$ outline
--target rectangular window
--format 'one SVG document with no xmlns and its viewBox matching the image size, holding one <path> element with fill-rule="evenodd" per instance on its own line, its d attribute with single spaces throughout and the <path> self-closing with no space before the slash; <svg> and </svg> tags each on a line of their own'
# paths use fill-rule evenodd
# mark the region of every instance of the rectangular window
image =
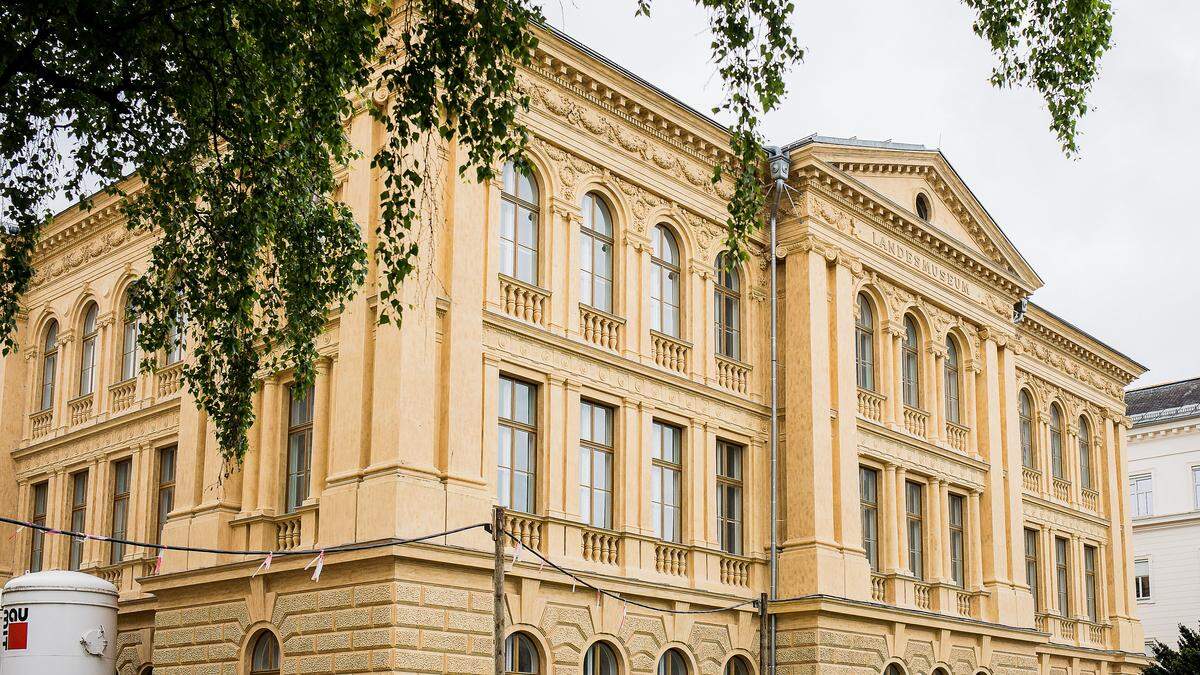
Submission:
<svg viewBox="0 0 1200 675">
<path fill-rule="evenodd" d="M 122 359 L 121 375 L 122 381 L 132 379 L 137 374 L 138 360 L 137 340 L 139 329 L 139 324 L 126 318 L 123 328 Z"/>
<path fill-rule="evenodd" d="M 872 571 L 879 571 L 878 548 L 878 471 L 874 469 L 860 466 L 860 502 L 862 525 L 863 546 Z"/>
<path fill-rule="evenodd" d="M 964 540 L 964 499 L 961 495 L 951 494 L 948 497 L 949 517 L 951 577 L 954 584 L 961 588 L 965 587 Z"/>
<path fill-rule="evenodd" d="M 614 412 L 612 408 L 585 400 L 580 405 L 580 442 L 579 447 L 580 487 L 579 495 L 581 514 L 583 522 L 594 527 L 611 529 L 613 516 L 613 462 Z"/>
<path fill-rule="evenodd" d="M 111 537 L 115 539 L 126 539 L 128 532 L 128 508 L 129 504 L 132 462 L 130 458 L 113 463 L 113 492 Z M 124 543 L 115 541 L 111 543 L 110 564 L 120 563 L 124 558 L 126 547 Z"/>
<path fill-rule="evenodd" d="M 1027 581 L 1033 598 L 1035 612 L 1041 611 L 1042 607 L 1040 594 L 1039 531 L 1031 529 L 1024 529 L 1025 551 L 1025 566 Z"/>
<path fill-rule="evenodd" d="M 718 439 L 716 448 L 717 456 L 717 508 L 719 545 L 724 552 L 740 555 L 743 551 L 743 516 L 743 446 Z"/>
<path fill-rule="evenodd" d="M 288 390 L 289 407 L 287 451 L 287 476 L 285 510 L 289 513 L 296 511 L 309 496 L 313 434 L 314 399 L 312 387 L 302 388 L 291 386 Z"/>
<path fill-rule="evenodd" d="M 1135 598 L 1138 600 L 1149 600 L 1151 597 L 1151 579 L 1150 564 L 1148 559 L 1137 559 L 1134 563 Z"/>
<path fill-rule="evenodd" d="M 1194 496 L 1194 507 L 1196 510 L 1200 510 L 1200 466 L 1192 467 L 1193 494 Z"/>
<path fill-rule="evenodd" d="M 1153 500 L 1152 479 L 1150 475 L 1130 476 L 1130 501 L 1132 513 L 1132 517 L 1145 517 L 1153 515 Z"/>
<path fill-rule="evenodd" d="M 1070 581 L 1069 566 L 1068 539 L 1060 537 L 1055 537 L 1055 565 L 1056 573 L 1057 609 L 1059 615 L 1065 617 L 1070 616 L 1070 592 L 1069 585 Z"/>
<path fill-rule="evenodd" d="M 71 496 L 71 507 L 70 530 L 74 532 L 84 532 L 86 528 L 87 489 L 88 471 L 81 471 L 71 476 L 72 489 Z M 72 536 L 70 544 L 69 563 L 69 570 L 79 570 L 82 562 L 84 540 Z"/>
<path fill-rule="evenodd" d="M 536 411 L 536 385 L 507 377 L 500 377 L 499 382 L 498 423 L 498 476 L 497 485 L 499 506 L 531 514 L 535 507 L 536 450 L 537 444 Z"/>
<path fill-rule="evenodd" d="M 665 541 L 678 542 L 682 541 L 681 524 L 682 490 L 682 428 L 655 420 L 653 424 L 652 477 L 651 479 L 652 517 L 655 528 L 655 536 Z"/>
<path fill-rule="evenodd" d="M 1086 601 L 1087 612 L 1089 619 L 1093 622 L 1098 622 L 1097 591 L 1096 552 L 1096 548 L 1085 544 L 1084 550 L 1085 585 Z"/>
<path fill-rule="evenodd" d="M 906 485 L 906 501 L 909 569 L 913 576 L 919 579 L 925 579 L 923 552 L 923 484 L 908 481 Z"/>
<path fill-rule="evenodd" d="M 36 525 L 45 526 L 46 522 L 48 499 L 48 483 L 44 481 L 33 486 L 32 491 L 32 505 L 30 522 Z M 31 535 L 31 544 L 28 571 L 35 572 L 41 571 L 43 567 L 43 557 L 45 534 L 42 530 L 33 529 Z"/>
<path fill-rule="evenodd" d="M 169 514 L 173 507 L 175 487 L 175 471 L 176 449 L 175 445 L 159 449 L 158 466 L 158 483 L 156 517 L 156 543 L 161 543 L 163 530 Z"/>
</svg>

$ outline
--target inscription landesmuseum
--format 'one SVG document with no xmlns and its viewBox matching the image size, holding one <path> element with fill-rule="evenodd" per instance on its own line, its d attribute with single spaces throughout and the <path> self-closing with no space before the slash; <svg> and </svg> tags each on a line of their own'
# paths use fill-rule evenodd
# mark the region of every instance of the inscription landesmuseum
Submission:
<svg viewBox="0 0 1200 675">
<path fill-rule="evenodd" d="M 968 282 L 964 279 L 924 256 L 915 252 L 896 241 L 884 235 L 871 230 L 869 239 L 873 245 L 898 260 L 922 272 L 931 278 L 944 284 L 966 295 L 970 295 Z"/>
</svg>

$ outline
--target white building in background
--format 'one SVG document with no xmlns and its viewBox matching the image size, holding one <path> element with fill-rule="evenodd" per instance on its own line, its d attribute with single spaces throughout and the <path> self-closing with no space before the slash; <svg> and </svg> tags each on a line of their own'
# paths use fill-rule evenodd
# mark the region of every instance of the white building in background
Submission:
<svg viewBox="0 0 1200 675">
<path fill-rule="evenodd" d="M 1178 636 L 1178 625 L 1183 623 L 1193 627 L 1200 623 L 1200 377 L 1133 390 L 1126 393 L 1127 413 L 1134 423 L 1128 434 L 1128 464 L 1130 511 L 1132 515 L 1136 609 L 1144 627 L 1147 643 L 1155 640 L 1174 645 Z"/>
</svg>

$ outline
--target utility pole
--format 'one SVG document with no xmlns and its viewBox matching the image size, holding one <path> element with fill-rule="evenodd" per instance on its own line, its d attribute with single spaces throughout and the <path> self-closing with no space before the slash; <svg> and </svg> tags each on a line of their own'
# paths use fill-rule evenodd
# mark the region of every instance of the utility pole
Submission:
<svg viewBox="0 0 1200 675">
<path fill-rule="evenodd" d="M 493 583 L 494 607 L 494 675 L 505 675 L 505 642 L 504 638 L 505 628 L 504 586 L 505 580 L 505 536 L 504 529 L 505 511 L 504 507 L 496 506 L 494 510 L 491 532 L 494 540 L 494 563 L 492 579 Z"/>
</svg>

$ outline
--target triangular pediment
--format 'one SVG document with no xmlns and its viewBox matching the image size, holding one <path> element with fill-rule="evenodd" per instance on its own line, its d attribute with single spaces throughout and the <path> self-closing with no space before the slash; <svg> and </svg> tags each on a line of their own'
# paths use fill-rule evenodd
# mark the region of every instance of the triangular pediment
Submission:
<svg viewBox="0 0 1200 675">
<path fill-rule="evenodd" d="M 872 195 L 875 199 L 903 212 L 913 220 L 943 239 L 947 238 L 1018 280 L 1031 291 L 1043 285 L 1042 280 L 1018 251 L 940 151 L 914 145 L 813 136 L 792 147 L 794 161 L 797 153 L 804 153 L 839 174 L 839 178 Z M 926 218 L 918 217 L 917 195 L 922 195 L 928 206 Z"/>
</svg>

